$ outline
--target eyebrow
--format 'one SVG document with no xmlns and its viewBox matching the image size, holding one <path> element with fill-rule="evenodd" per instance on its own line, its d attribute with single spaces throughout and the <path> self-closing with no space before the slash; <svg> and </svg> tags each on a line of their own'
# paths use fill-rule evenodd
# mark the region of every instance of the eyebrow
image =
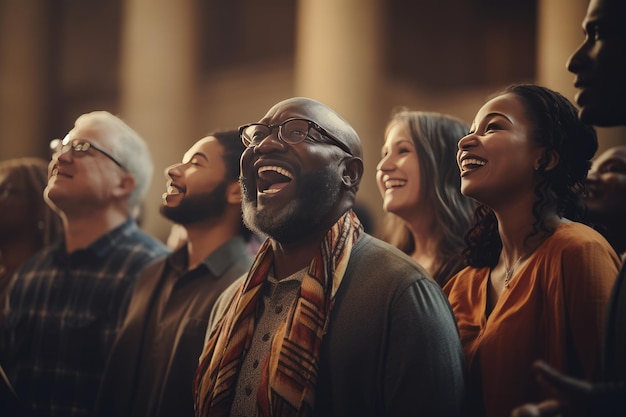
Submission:
<svg viewBox="0 0 626 417">
<path fill-rule="evenodd" d="M 201 157 L 206 161 L 208 162 L 209 160 L 207 156 L 203 153 L 199 152 L 196 152 L 187 159 L 185 158 L 183 158 L 183 162 L 186 163 L 190 161 L 195 157 Z"/>
<path fill-rule="evenodd" d="M 498 116 L 502 117 L 508 121 L 509 123 L 513 123 L 511 119 L 509 117 L 502 113 L 498 112 L 491 112 L 484 117 L 483 120 L 488 118 L 492 118 Z"/>
</svg>

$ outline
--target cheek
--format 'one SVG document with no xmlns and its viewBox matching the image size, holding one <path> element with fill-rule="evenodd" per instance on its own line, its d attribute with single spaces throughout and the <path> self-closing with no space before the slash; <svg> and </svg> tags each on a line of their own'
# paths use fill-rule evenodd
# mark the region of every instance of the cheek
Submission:
<svg viewBox="0 0 626 417">
<path fill-rule="evenodd" d="M 240 172 L 243 174 L 247 173 L 248 169 L 250 168 L 253 154 L 253 152 L 252 148 L 246 148 L 242 154 L 242 155 L 240 159 Z"/>
</svg>

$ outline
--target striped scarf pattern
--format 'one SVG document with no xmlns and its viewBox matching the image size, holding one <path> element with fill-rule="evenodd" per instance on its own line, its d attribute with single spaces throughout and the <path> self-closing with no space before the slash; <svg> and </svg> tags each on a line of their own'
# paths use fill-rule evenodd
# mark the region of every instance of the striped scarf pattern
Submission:
<svg viewBox="0 0 626 417">
<path fill-rule="evenodd" d="M 302 281 L 300 292 L 289 313 L 286 322 L 282 323 L 273 338 L 268 358 L 265 362 L 257 398 L 258 416 L 306 416 L 312 413 L 315 397 L 320 347 L 324 335 L 328 329 L 329 319 L 336 293 L 342 281 L 349 259 L 352 247 L 357 240 L 363 229 L 354 212 L 349 210 L 326 234 Z M 196 416 L 201 417 L 228 416 L 237 382 L 239 368 L 250 346 L 256 323 L 256 308 L 261 296 L 261 290 L 273 263 L 273 254 L 270 243 L 267 239 L 259 250 L 248 276 L 234 297 L 224 315 L 217 324 L 203 351 L 194 381 Z"/>
</svg>

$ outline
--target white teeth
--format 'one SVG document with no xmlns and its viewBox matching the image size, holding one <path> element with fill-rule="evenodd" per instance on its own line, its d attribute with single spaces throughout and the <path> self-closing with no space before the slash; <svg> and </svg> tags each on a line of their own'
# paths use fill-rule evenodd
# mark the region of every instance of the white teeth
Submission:
<svg viewBox="0 0 626 417">
<path fill-rule="evenodd" d="M 179 194 L 180 192 L 177 188 L 170 185 L 168 185 L 167 189 L 167 193 L 170 194 Z"/>
<path fill-rule="evenodd" d="M 386 189 L 397 187 L 403 186 L 408 182 L 405 180 L 394 179 L 392 180 L 386 180 L 384 183 Z"/>
<path fill-rule="evenodd" d="M 274 171 L 282 175 L 291 179 L 293 179 L 293 175 L 288 171 L 285 169 L 281 167 L 275 166 L 263 166 L 258 169 L 258 174 L 261 174 L 262 172 L 269 171 Z"/>
<path fill-rule="evenodd" d="M 461 163 L 463 169 L 467 169 L 465 168 L 469 165 L 473 165 L 484 166 L 486 163 L 483 161 L 473 158 L 467 158 L 469 159 L 464 159 Z"/>
<path fill-rule="evenodd" d="M 278 189 L 268 189 L 266 190 L 265 190 L 261 193 L 268 194 L 274 194 L 279 192 L 280 191 L 282 190 Z"/>
</svg>

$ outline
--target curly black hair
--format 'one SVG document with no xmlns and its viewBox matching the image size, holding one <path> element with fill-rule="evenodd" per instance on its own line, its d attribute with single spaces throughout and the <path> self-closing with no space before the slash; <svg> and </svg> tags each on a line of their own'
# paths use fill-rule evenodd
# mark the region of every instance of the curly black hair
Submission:
<svg viewBox="0 0 626 417">
<path fill-rule="evenodd" d="M 538 145 L 544 148 L 542 159 L 536 173 L 540 180 L 534 189 L 537 197 L 532 210 L 534 218 L 533 229 L 526 239 L 539 234 L 547 236 L 555 231 L 546 223 L 543 215 L 547 207 L 555 207 L 558 215 L 574 221 L 580 221 L 584 211 L 582 196 L 584 189 L 584 181 L 591 165 L 591 161 L 598 147 L 597 135 L 593 127 L 579 121 L 577 109 L 569 100 L 559 93 L 544 87 L 530 84 L 512 84 L 491 97 L 493 98 L 507 94 L 512 94 L 520 98 L 524 105 L 527 115 L 533 124 L 532 137 Z M 465 236 L 466 247 L 463 252 L 467 265 L 474 267 L 494 267 L 497 263 L 502 246 L 495 214 L 489 207 L 480 204 L 474 212 L 474 223 Z M 545 169 L 552 153 L 558 155 L 558 164 L 550 170 Z"/>
</svg>

